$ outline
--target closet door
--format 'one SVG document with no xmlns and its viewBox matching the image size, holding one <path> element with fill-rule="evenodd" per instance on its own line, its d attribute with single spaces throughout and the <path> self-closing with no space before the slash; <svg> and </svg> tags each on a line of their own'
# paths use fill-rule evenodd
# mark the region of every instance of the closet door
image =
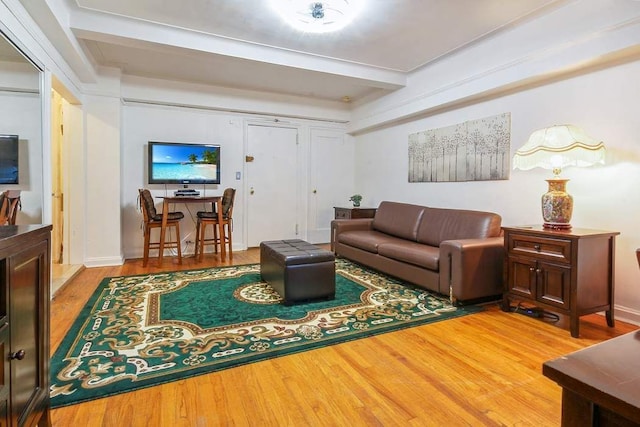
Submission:
<svg viewBox="0 0 640 427">
<path fill-rule="evenodd" d="M 334 217 L 334 207 L 348 207 L 352 205 L 349 199 L 354 192 L 354 146 L 352 141 L 342 130 L 330 129 L 312 128 L 310 132 L 310 171 L 308 233 L 308 240 L 312 243 L 327 243 L 330 239 L 330 224 Z"/>
</svg>

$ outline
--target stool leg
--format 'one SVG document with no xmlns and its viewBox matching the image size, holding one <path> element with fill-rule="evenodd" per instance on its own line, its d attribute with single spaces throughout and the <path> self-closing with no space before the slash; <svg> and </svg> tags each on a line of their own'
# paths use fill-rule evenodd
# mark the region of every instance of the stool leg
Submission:
<svg viewBox="0 0 640 427">
<path fill-rule="evenodd" d="M 229 258 L 232 258 L 232 235 L 230 222 L 227 222 L 226 227 L 226 231 L 225 236 L 227 236 L 228 246 L 228 250 Z"/>
<path fill-rule="evenodd" d="M 194 259 L 198 259 L 199 244 L 200 240 L 199 236 L 200 232 L 201 222 L 200 218 L 198 218 L 196 226 L 196 237 L 194 249 Z"/>
<path fill-rule="evenodd" d="M 217 224 L 215 223 L 212 224 L 213 228 L 213 232 L 214 238 L 213 237 L 214 252 L 217 253 L 218 253 L 218 243 L 219 241 Z"/>
<path fill-rule="evenodd" d="M 149 255 L 150 233 L 150 229 L 146 224 L 144 227 L 144 241 L 143 262 L 143 267 L 146 267 L 148 263 Z"/>
<path fill-rule="evenodd" d="M 206 228 L 206 222 L 202 222 L 200 230 L 199 251 L 199 261 L 203 261 L 204 245 L 205 236 Z"/>
<path fill-rule="evenodd" d="M 175 222 L 176 234 L 176 242 L 178 258 L 178 264 L 182 264 L 181 244 L 179 222 Z"/>
</svg>

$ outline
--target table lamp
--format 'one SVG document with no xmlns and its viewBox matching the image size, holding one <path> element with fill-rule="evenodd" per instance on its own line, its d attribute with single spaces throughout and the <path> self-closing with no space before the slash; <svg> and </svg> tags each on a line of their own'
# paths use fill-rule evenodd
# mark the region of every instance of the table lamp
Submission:
<svg viewBox="0 0 640 427">
<path fill-rule="evenodd" d="M 542 196 L 542 211 L 545 228 L 558 229 L 571 229 L 570 221 L 573 209 L 573 197 L 566 192 L 566 183 L 568 179 L 559 177 L 563 167 L 572 166 L 586 167 L 598 163 L 604 164 L 605 150 L 604 144 L 590 137 L 581 129 L 572 125 L 557 125 L 532 132 L 526 144 L 516 151 L 513 161 L 514 169 L 527 170 L 537 167 L 551 169 L 554 175 L 551 179 L 545 180 L 549 183 L 548 192 Z"/>
</svg>

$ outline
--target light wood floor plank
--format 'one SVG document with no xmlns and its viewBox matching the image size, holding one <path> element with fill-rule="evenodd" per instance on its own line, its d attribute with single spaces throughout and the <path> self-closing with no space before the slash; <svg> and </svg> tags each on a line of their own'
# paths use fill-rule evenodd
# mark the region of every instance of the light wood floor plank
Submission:
<svg viewBox="0 0 640 427">
<path fill-rule="evenodd" d="M 545 361 L 639 328 L 617 320 L 615 328 L 608 328 L 602 315 L 583 316 L 580 326 L 581 339 L 571 338 L 564 317 L 557 322 L 560 326 L 521 315 L 501 312 L 497 304 L 491 303 L 480 313 L 260 362 L 128 393 L 52 410 L 52 422 L 55 427 L 83 426 L 297 426 L 468 426 L 485 425 L 508 426 L 556 426 L 560 424 L 561 388 L 541 375 L 541 365 Z M 259 262 L 259 250 L 234 252 L 232 261 L 219 262 L 217 255 L 205 256 L 205 263 L 197 263 L 191 258 L 185 258 L 180 266 L 174 259 L 166 258 L 162 269 L 151 259 L 148 268 L 142 268 L 141 260 L 128 260 L 123 266 L 85 269 L 59 291 L 52 302 L 51 345 L 56 349 L 83 306 L 104 277 L 182 270 L 223 265 L 237 265 Z"/>
</svg>

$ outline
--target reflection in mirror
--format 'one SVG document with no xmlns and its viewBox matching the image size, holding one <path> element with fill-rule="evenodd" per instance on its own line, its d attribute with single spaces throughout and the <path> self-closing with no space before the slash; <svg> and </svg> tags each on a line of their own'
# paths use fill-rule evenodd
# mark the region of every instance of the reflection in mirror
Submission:
<svg viewBox="0 0 640 427">
<path fill-rule="evenodd" d="M 0 175 L 0 192 L 11 189 L 11 194 L 20 196 L 20 205 L 16 217 L 16 224 L 36 224 L 42 222 L 43 197 L 42 105 L 40 91 L 41 72 L 0 32 L 0 135 L 17 135 L 18 139 L 17 156 L 14 148 L 9 147 L 14 137 L 0 138 Z M 17 166 L 17 183 L 14 175 Z"/>
</svg>

